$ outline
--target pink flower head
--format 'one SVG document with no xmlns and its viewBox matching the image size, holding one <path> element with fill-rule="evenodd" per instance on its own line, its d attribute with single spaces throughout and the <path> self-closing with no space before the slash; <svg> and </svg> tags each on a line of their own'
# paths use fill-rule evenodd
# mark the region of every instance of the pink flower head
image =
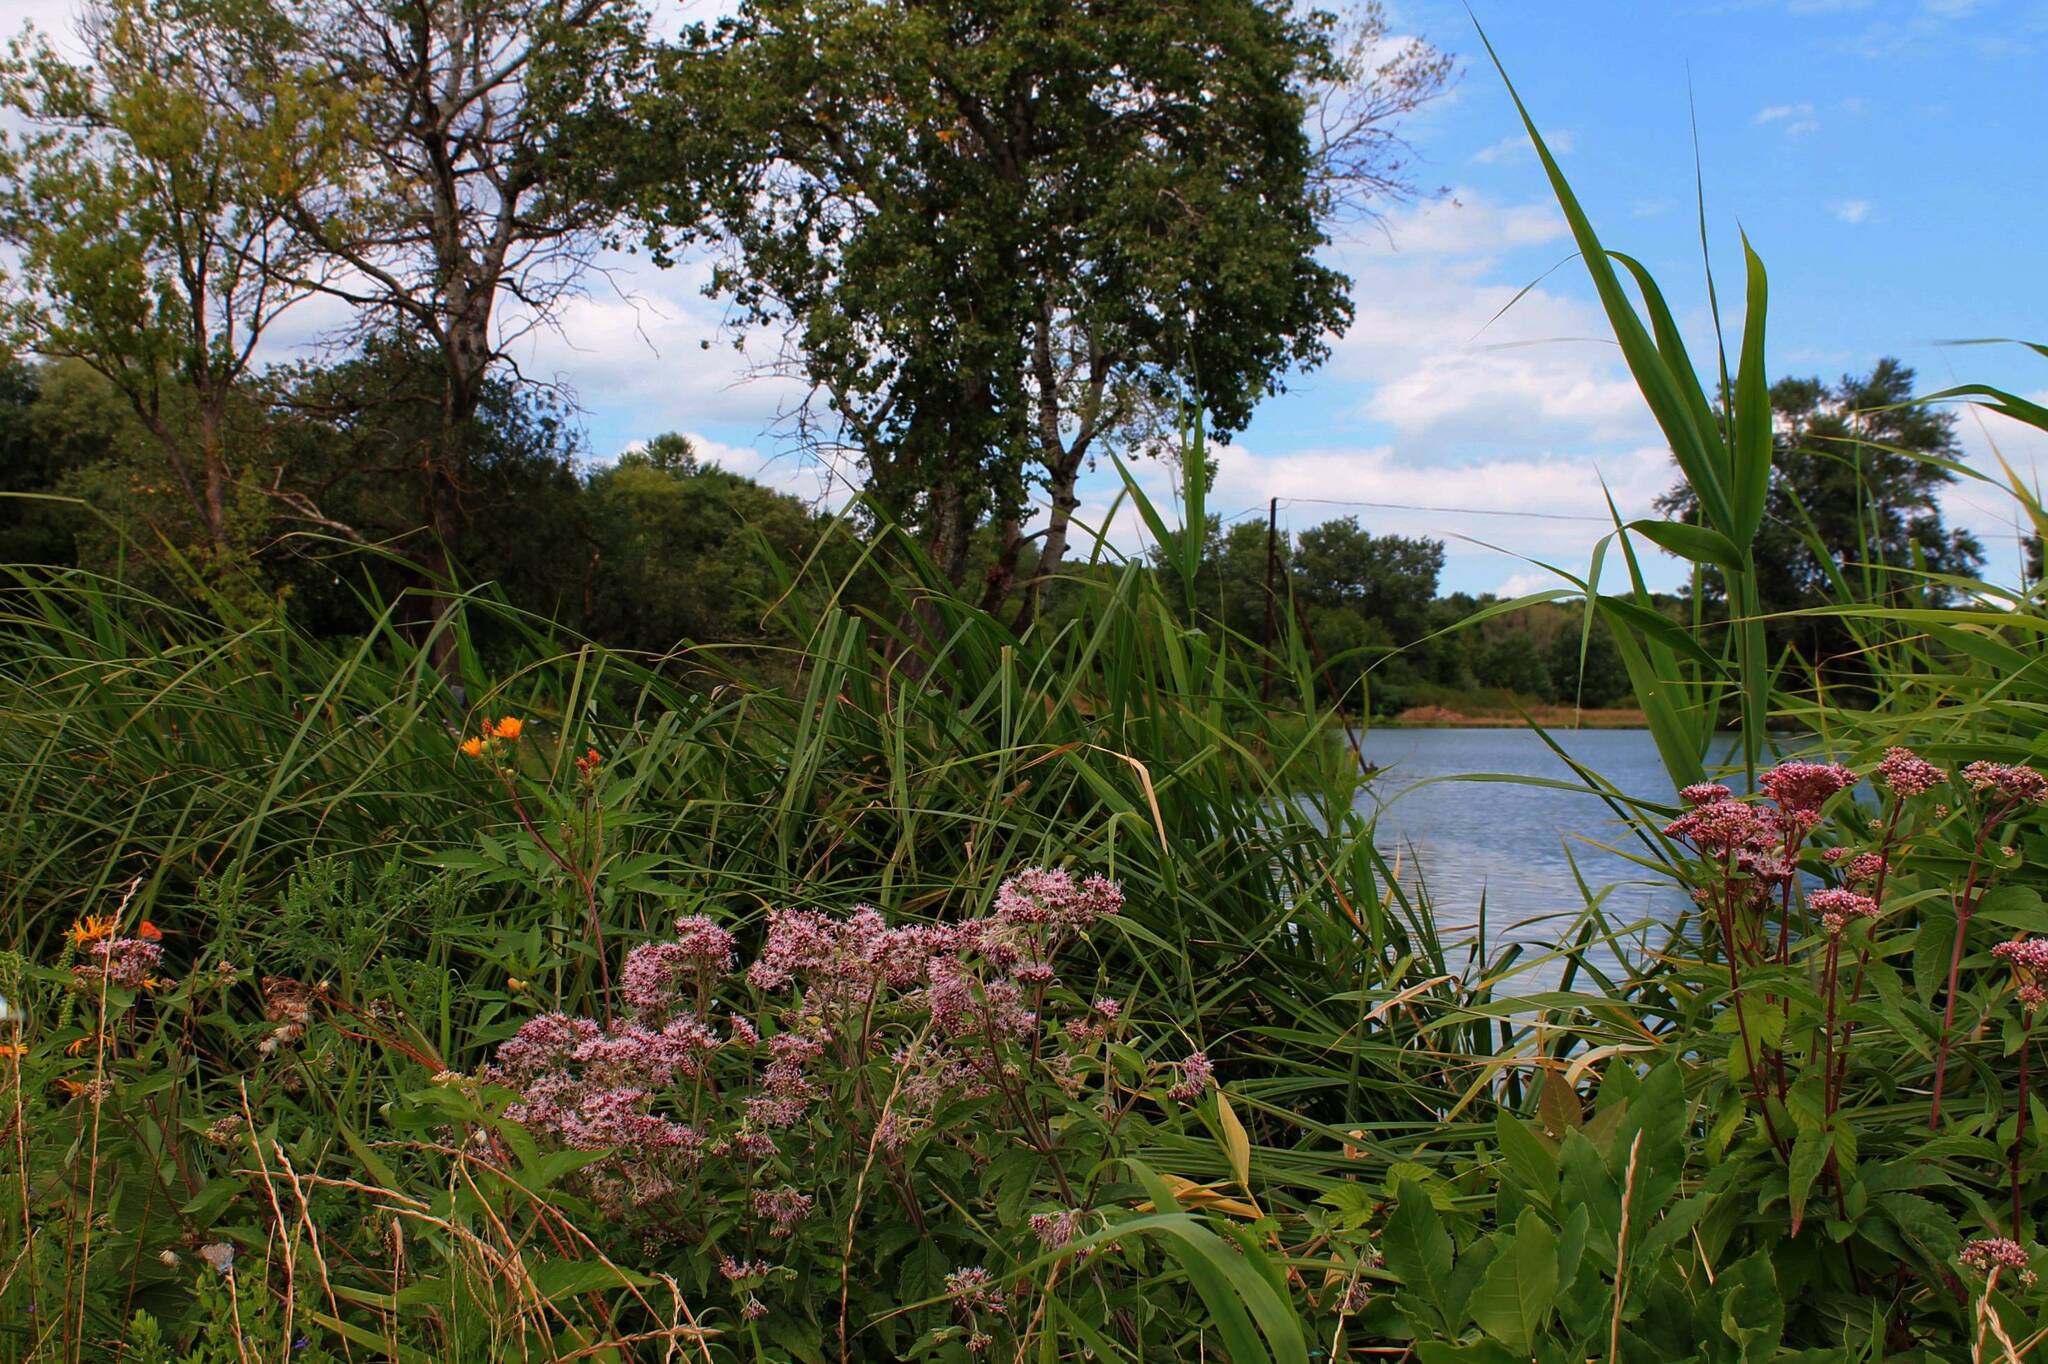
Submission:
<svg viewBox="0 0 2048 1364">
<path fill-rule="evenodd" d="M 759 958 L 748 970 L 748 979 L 757 987 L 767 990 L 781 989 L 799 976 L 819 969 L 830 963 L 839 948 L 839 932 L 832 920 L 814 911 L 790 909 L 770 910 L 766 941 Z"/>
<path fill-rule="evenodd" d="M 1213 1067 L 1203 1051 L 1197 1051 L 1188 1055 L 1178 1066 L 1181 1078 L 1168 1090 L 1168 1097 L 1178 1100 L 1190 1102 L 1201 1098 L 1213 1082 Z"/>
<path fill-rule="evenodd" d="M 678 918 L 674 925 L 677 936 L 677 946 L 681 948 L 685 958 L 707 973 L 723 974 L 732 970 L 734 963 L 734 936 L 706 915 L 693 915 Z"/>
<path fill-rule="evenodd" d="M 2030 767 L 1978 761 L 1963 768 L 1963 779 L 1977 792 L 1993 792 L 2010 801 L 2038 804 L 2048 800 L 2048 779 Z"/>
<path fill-rule="evenodd" d="M 1825 850 L 1822 854 L 1822 860 L 1829 865 L 1835 865 L 1849 858 L 1852 854 L 1852 850 L 1844 847 L 1833 847 Z"/>
<path fill-rule="evenodd" d="M 1830 933 L 1841 933 L 1848 923 L 1858 919 L 1869 920 L 1877 918 L 1881 910 L 1876 901 L 1870 897 L 1847 889 L 1831 888 L 1814 892 L 1809 898 L 1809 906 L 1820 915 L 1822 922 Z"/>
<path fill-rule="evenodd" d="M 1664 828 L 1666 835 L 1688 839 L 1703 855 L 1719 857 L 1768 838 L 1768 829 L 1752 806 L 1732 801 L 1718 801 L 1697 807 Z"/>
<path fill-rule="evenodd" d="M 1125 900 L 1120 885 L 1095 873 L 1078 882 L 1067 870 L 1032 867 L 1021 870 L 1000 884 L 995 899 L 995 920 L 1006 927 L 1051 926 L 1074 932 L 1084 931 L 1100 918 L 1117 913 Z"/>
<path fill-rule="evenodd" d="M 1904 747 L 1891 747 L 1878 767 L 1877 778 L 1896 795 L 1903 798 L 1914 797 L 1949 781 L 1948 773 Z"/>
<path fill-rule="evenodd" d="M 1717 783 L 1703 783 L 1690 784 L 1679 792 L 1683 801 L 1693 807 L 1713 804 L 1729 800 L 1732 793 L 1727 786 Z"/>
<path fill-rule="evenodd" d="M 1840 764 L 1797 761 L 1782 764 L 1761 774 L 1758 784 L 1786 812 L 1815 812 L 1837 793 L 1854 785 L 1857 780 L 1855 773 Z"/>
<path fill-rule="evenodd" d="M 1844 873 L 1845 880 L 1854 885 L 1872 885 L 1883 876 L 1887 869 L 1887 861 L 1880 853 L 1866 852 L 1856 856 L 1849 861 Z"/>
<path fill-rule="evenodd" d="M 1996 945 L 1991 949 L 1993 956 L 2019 970 L 2034 972 L 2048 972 L 2048 938 L 2019 938 Z"/>
<path fill-rule="evenodd" d="M 1072 1243 L 1078 1233 L 1082 1215 L 1078 1210 L 1066 1209 L 1056 1213 L 1034 1213 L 1029 1218 L 1030 1228 L 1046 1250 L 1060 1250 Z"/>
<path fill-rule="evenodd" d="M 1995 1237 L 1974 1239 L 1965 1245 L 1960 1254 L 1961 1263 L 1974 1270 L 1987 1274 L 2002 1269 L 2017 1271 L 2023 1282 L 2031 1284 L 2035 1277 L 2029 1269 L 2029 1257 L 2024 1248 L 2009 1238 Z"/>
<path fill-rule="evenodd" d="M 963 1312 L 983 1311 L 1002 1315 L 1007 1305 L 987 1269 L 977 1266 L 969 1266 L 948 1273 L 945 1282 L 947 1291 Z"/>
<path fill-rule="evenodd" d="M 158 943 L 139 938 L 111 938 L 94 942 L 90 949 L 90 964 L 82 964 L 73 970 L 81 981 L 98 981 L 103 977 L 109 985 L 128 990 L 140 990 L 153 979 L 162 962 L 162 949 Z"/>
<path fill-rule="evenodd" d="M 811 1214 L 814 1204 L 813 1197 L 786 1186 L 772 1191 L 759 1191 L 754 1194 L 752 1204 L 755 1215 L 771 1222 L 771 1234 L 778 1238 L 786 1238 L 793 1234 L 796 1226 Z"/>
</svg>

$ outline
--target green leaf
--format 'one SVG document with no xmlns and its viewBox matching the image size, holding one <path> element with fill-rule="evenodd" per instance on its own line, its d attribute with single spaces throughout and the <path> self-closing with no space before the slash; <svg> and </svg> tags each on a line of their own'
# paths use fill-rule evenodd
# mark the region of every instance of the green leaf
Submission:
<svg viewBox="0 0 2048 1364">
<path fill-rule="evenodd" d="M 929 1237 L 919 1239 L 903 1257 L 898 1283 L 899 1302 L 904 1305 L 927 1302 L 945 1295 L 945 1278 L 951 1267 L 949 1259 Z"/>
<path fill-rule="evenodd" d="M 1505 1348 L 1497 1342 L 1484 1340 L 1469 1344 L 1453 1344 L 1441 1342 L 1420 1343 L 1416 1348 L 1421 1364 L 1527 1364 L 1526 1358 Z"/>
<path fill-rule="evenodd" d="M 1558 1161 L 1543 1138 L 1539 1137 L 1529 1125 L 1504 1110 L 1496 1119 L 1495 1130 L 1504 1160 L 1524 1188 L 1547 1207 L 1554 1200 L 1558 1182 Z"/>
<path fill-rule="evenodd" d="M 1226 1092 L 1219 1085 L 1216 1095 L 1220 1134 L 1219 1140 L 1238 1186 L 1249 1194 L 1250 1190 L 1250 1142 L 1246 1130 L 1236 1115 Z"/>
<path fill-rule="evenodd" d="M 1924 918 L 1914 937 L 1912 960 L 1912 971 L 1916 996 L 1923 1006 L 1929 1004 L 1945 983 L 1955 938 L 1956 920 L 1950 912 L 1938 910 Z"/>
<path fill-rule="evenodd" d="M 1640 534 L 1661 548 L 1693 562 L 1710 563 L 1733 572 L 1742 572 L 1745 567 L 1741 550 L 1726 536 L 1710 528 L 1682 522 L 1646 519 L 1629 522 L 1627 528 Z"/>
<path fill-rule="evenodd" d="M 1789 1175 L 1789 1193 L 1792 1219 L 1790 1230 L 1796 1237 L 1804 1221 L 1806 1203 L 1814 1182 L 1824 1166 L 1832 1145 L 1825 1131 L 1820 1128 L 1801 1124 L 1792 1151 Z"/>
<path fill-rule="evenodd" d="M 1768 1253 L 1760 1251 L 1728 1268 L 1717 1281 L 1722 1303 L 1720 1323 L 1724 1335 L 1737 1345 L 1741 1361 L 1767 1360 L 1775 1356 L 1784 1327 L 1784 1305 L 1780 1296 L 1774 1267 Z"/>
<path fill-rule="evenodd" d="M 1560 1161 L 1562 1173 L 1558 1206 L 1584 1209 L 1589 1216 L 1588 1243 L 1595 1248 L 1604 1264 L 1611 1266 L 1616 1262 L 1622 1205 L 1621 1188 L 1607 1164 L 1589 1141 L 1579 1134 L 1573 1132 L 1563 1142 Z"/>
<path fill-rule="evenodd" d="M 1496 1258 L 1467 1304 L 1468 1312 L 1477 1324 L 1512 1350 L 1525 1354 L 1532 1349 L 1555 1304 L 1558 1275 L 1557 1233 L 1533 1210 L 1526 1210 L 1518 1222 L 1512 1243 Z"/>
<path fill-rule="evenodd" d="M 1397 1276 L 1411 1293 L 1432 1309 L 1437 1324 L 1451 1327 L 1448 1285 L 1453 1263 L 1453 1246 L 1430 1195 L 1415 1183 L 1404 1181 L 1398 1186 L 1397 1205 L 1380 1239 L 1388 1270 Z"/>
</svg>

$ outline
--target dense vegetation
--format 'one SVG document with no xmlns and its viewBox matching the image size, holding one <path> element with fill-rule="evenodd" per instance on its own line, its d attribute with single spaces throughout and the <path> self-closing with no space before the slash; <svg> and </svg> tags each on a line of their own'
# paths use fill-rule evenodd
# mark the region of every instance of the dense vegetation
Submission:
<svg viewBox="0 0 2048 1364">
<path fill-rule="evenodd" d="M 1766 382 L 1764 266 L 1749 252 L 1739 353 L 1697 365 L 1648 274 L 1605 248 L 1529 127 L 1626 359 L 1680 466 L 1674 518 L 1617 525 L 1592 551 L 1622 568 L 1515 603 L 1437 599 L 1441 547 L 1327 522 L 1282 544 L 1209 518 L 1200 434 L 1151 447 L 1183 471 L 1178 508 L 1126 489 L 1156 551 L 1033 561 L 1015 522 L 1033 478 L 1057 501 L 1076 420 L 1031 444 L 1032 366 L 1053 331 L 1101 361 L 1126 425 L 1171 398 L 1224 425 L 1339 300 L 1313 271 L 1263 335 L 1161 332 L 1043 284 L 1063 270 L 1155 291 L 1220 244 L 1202 235 L 1098 241 L 1102 258 L 1014 261 L 1013 216 L 1052 239 L 1101 207 L 1085 196 L 1036 201 L 1012 154 L 1074 157 L 1075 185 L 1133 190 L 1132 161 L 1201 182 L 1200 139 L 1220 138 L 1277 186 L 1246 277 L 1313 256 L 1319 222 L 1359 191 L 1374 124 L 1320 149 L 1299 133 L 1303 109 L 1359 78 L 1325 21 L 1209 1 L 1191 8 L 1244 102 L 1198 116 L 1165 98 L 1192 78 L 1178 31 L 1149 10 L 1046 33 L 1010 7 L 760 6 L 654 49 L 624 7 L 115 6 L 90 72 L 38 55 L 7 75 L 39 134 L 16 146 L 10 221 L 33 290 L 14 313 L 40 362 L 3 371 L 9 567 L 0 588 L 0 1137 L 0 1359 L 1198 1360 L 2021 1361 L 2048 1337 L 2037 1228 L 2048 1190 L 2035 1030 L 2048 985 L 2041 674 L 2048 596 L 1973 580 L 1972 547 L 1927 520 L 1949 400 L 1972 399 L 2048 431 L 2048 409 L 1985 386 L 1913 399 L 1895 366 L 1843 391 Z M 729 184 L 788 157 L 778 213 L 737 242 L 745 305 L 819 326 L 802 359 L 856 425 L 904 384 L 874 448 L 877 495 L 829 518 L 710 466 L 672 436 L 598 471 L 577 466 L 573 421 L 479 352 L 478 291 L 552 297 L 518 272 L 627 216 L 665 245 L 736 213 Z M 1628 822 L 1630 854 L 1696 907 L 1673 922 L 1618 922 L 1597 885 L 1541 954 L 1486 933 L 1454 938 L 1380 855 L 1333 707 L 1470 682 L 1632 701 L 1669 769 L 1667 790 L 1626 792 L 1576 770 Z M 928 373 L 861 319 L 936 267 L 897 256 L 917 211 L 949 196 L 1016 210 L 938 241 L 1006 325 L 959 333 L 938 305 L 897 315 L 947 332 Z M 242 271 L 261 258 L 375 321 L 332 363 L 265 371 L 233 339 L 283 301 Z M 440 73 L 491 117 L 438 122 L 393 94 L 452 51 L 501 55 Z M 1071 69 L 1039 142 L 980 116 L 1055 63 Z M 1128 142 L 1093 140 L 1088 95 L 1123 79 L 1163 96 Z M 969 49 L 954 127 L 907 97 Z M 1681 601 L 1642 586 L 1645 545 L 1697 566 Z M 1228 359 L 1190 396 L 1170 356 L 1197 335 Z M 1394 63 L 1397 108 L 1443 75 L 1425 50 Z M 454 146 L 476 176 L 420 188 L 407 174 Z M 920 20 L 880 64 L 874 23 Z M 2048 515 L 2017 480 L 2005 491 L 2037 528 Z M 1835 570 L 1788 596 L 1788 563 Z"/>
</svg>

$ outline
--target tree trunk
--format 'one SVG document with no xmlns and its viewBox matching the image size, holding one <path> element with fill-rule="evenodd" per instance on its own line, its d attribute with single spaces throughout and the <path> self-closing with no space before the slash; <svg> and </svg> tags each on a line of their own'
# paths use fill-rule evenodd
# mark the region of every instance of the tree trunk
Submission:
<svg viewBox="0 0 2048 1364">
<path fill-rule="evenodd" d="M 928 549 L 934 564 L 949 582 L 957 586 L 964 579 L 970 530 L 965 491 L 956 477 L 948 476 L 930 491 Z"/>
<path fill-rule="evenodd" d="M 224 564 L 229 554 L 226 500 L 226 485 L 228 481 L 219 414 L 202 398 L 200 418 L 200 437 L 203 474 L 205 530 L 220 563 Z"/>
<path fill-rule="evenodd" d="M 1048 524 L 1037 567 L 1024 594 L 1015 628 L 1021 633 L 1036 619 L 1046 583 L 1059 571 L 1067 554 L 1072 517 L 1081 504 L 1076 491 L 1080 462 L 1079 455 L 1063 457 L 1048 464 L 1048 487 L 1051 503 Z"/>
</svg>

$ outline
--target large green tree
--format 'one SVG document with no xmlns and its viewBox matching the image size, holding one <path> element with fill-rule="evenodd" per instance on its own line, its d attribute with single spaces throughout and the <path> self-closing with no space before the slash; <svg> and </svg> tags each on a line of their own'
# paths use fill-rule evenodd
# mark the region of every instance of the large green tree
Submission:
<svg viewBox="0 0 2048 1364">
<path fill-rule="evenodd" d="M 1147 5 L 1048 0 L 746 0 L 729 19 L 695 26 L 659 56 L 652 92 L 629 100 L 585 142 L 608 187 L 665 251 L 680 239 L 713 238 L 725 251 L 712 283 L 751 321 L 785 329 L 787 353 L 772 360 L 809 380 L 818 405 L 798 414 L 813 438 L 846 444 L 864 464 L 869 490 L 888 513 L 921 526 L 942 569 L 959 579 L 977 520 L 1002 528 L 996 584 L 1015 566 L 1034 483 L 1050 501 L 1033 577 L 1043 581 L 1065 561 L 1082 468 L 1111 439 L 1132 443 L 1184 404 L 1201 408 L 1214 431 L 1235 431 L 1290 367 L 1316 363 L 1351 315 L 1344 278 L 1317 259 L 1330 215 L 1405 184 L 1391 129 L 1398 117 L 1442 88 L 1449 64 L 1426 46 L 1390 44 L 1376 10 L 1349 46 L 1329 16 L 1265 0 L 1173 0 Z"/>
<path fill-rule="evenodd" d="M 1810 666 L 1826 666 L 1853 651 L 1854 643 L 1840 623 L 1826 617 L 1791 617 L 1786 614 L 1839 602 L 1846 596 L 1871 602 L 1924 594 L 1932 600 L 1947 600 L 1948 589 L 1925 575 L 1974 575 L 1984 563 L 1981 545 L 1972 533 L 1946 524 L 1940 503 L 1940 492 L 1955 479 L 1945 464 L 1960 457 L 1953 412 L 1913 402 L 1914 370 L 1889 356 L 1864 375 L 1845 375 L 1831 384 L 1817 378 L 1783 378 L 1770 389 L 1775 423 L 1773 465 L 1765 516 L 1753 545 L 1761 607 L 1775 642 L 1796 648 Z M 1695 518 L 1697 507 L 1690 490 L 1682 484 L 1660 501 L 1660 509 L 1679 519 Z M 1717 584 L 1710 576 L 1705 586 L 1712 605 L 1721 608 Z"/>
</svg>

